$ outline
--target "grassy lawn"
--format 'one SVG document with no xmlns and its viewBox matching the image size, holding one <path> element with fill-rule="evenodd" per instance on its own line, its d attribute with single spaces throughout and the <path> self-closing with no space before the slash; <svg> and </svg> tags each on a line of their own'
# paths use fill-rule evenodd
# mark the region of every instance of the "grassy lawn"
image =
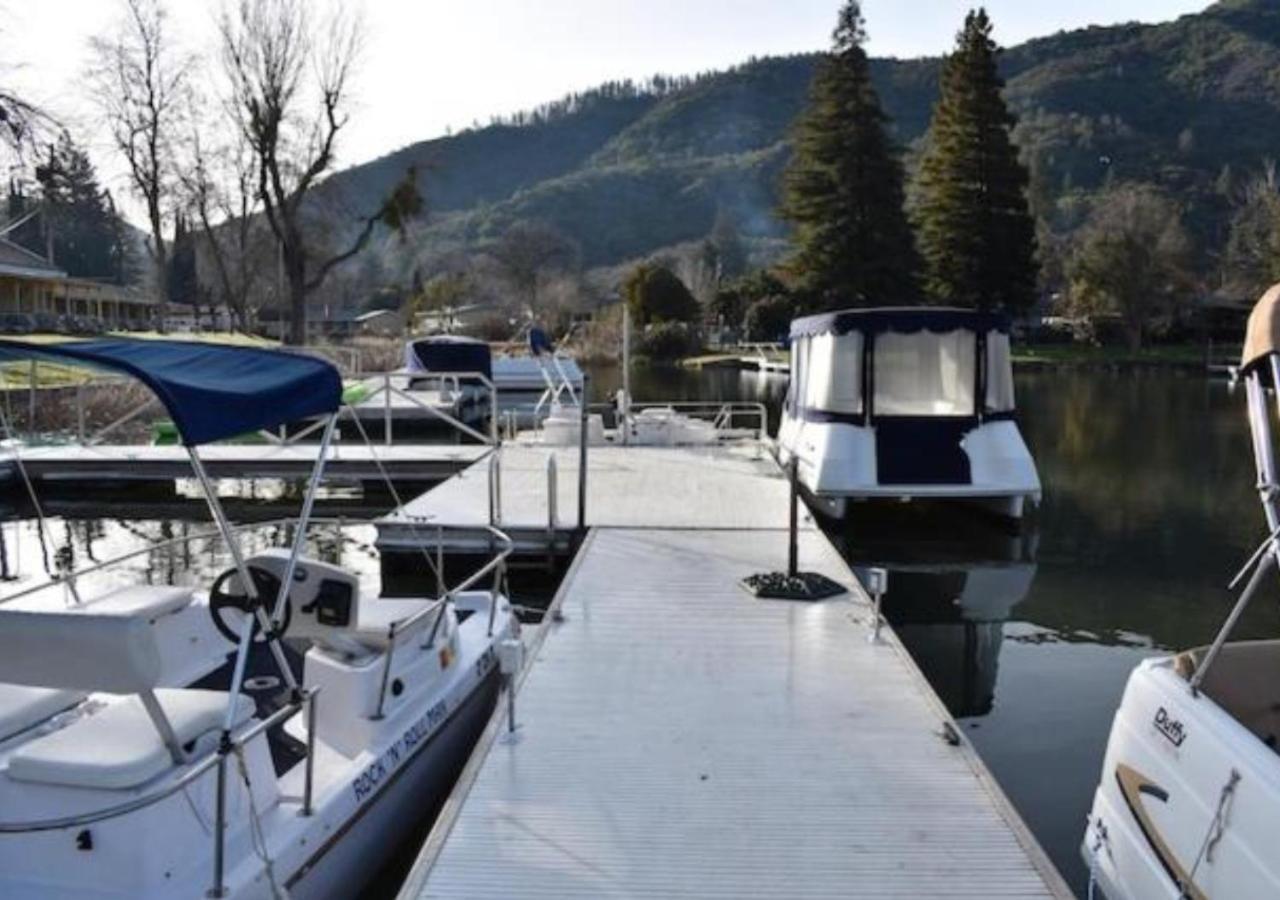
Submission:
<svg viewBox="0 0 1280 900">
<path fill-rule="evenodd" d="M 1013 363 L 1027 365 L 1128 365 L 1132 364 L 1203 365 L 1206 361 L 1206 347 L 1201 344 L 1175 344 L 1144 347 L 1136 351 L 1121 346 L 1095 346 L 1079 344 L 1063 344 L 1039 346 L 1014 346 L 1013 351 Z M 1225 354 L 1215 352 L 1216 358 Z M 1217 363 L 1225 360 L 1214 358 Z"/>
</svg>

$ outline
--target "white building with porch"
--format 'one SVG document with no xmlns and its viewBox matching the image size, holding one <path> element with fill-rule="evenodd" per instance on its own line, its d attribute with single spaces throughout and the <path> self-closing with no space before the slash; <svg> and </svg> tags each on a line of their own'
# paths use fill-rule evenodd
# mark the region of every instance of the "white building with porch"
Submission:
<svg viewBox="0 0 1280 900">
<path fill-rule="evenodd" d="M 155 300 L 132 288 L 83 278 L 72 277 L 42 256 L 4 238 L 0 238 L 0 316 L 15 314 L 57 318 L 67 316 L 98 320 L 103 328 L 135 330 L 152 327 L 156 305 Z"/>
</svg>

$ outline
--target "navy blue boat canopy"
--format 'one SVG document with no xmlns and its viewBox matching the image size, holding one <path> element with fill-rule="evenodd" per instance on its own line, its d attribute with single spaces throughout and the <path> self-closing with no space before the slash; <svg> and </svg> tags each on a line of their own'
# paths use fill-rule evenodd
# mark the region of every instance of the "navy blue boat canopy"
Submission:
<svg viewBox="0 0 1280 900">
<path fill-rule="evenodd" d="M 0 363 L 33 360 L 94 368 L 130 375 L 145 384 L 164 405 L 187 446 L 192 446 L 335 412 L 341 403 L 342 385 L 339 373 L 332 364 L 312 357 L 255 348 L 186 341 L 104 338 L 55 344 L 40 344 L 0 339 Z"/>
<path fill-rule="evenodd" d="M 437 373 L 441 372 L 478 373 L 492 379 L 491 351 L 488 343 L 477 339 L 450 335 L 440 335 L 414 340 L 409 345 L 411 358 L 406 361 L 410 369 L 418 368 L 422 371 Z"/>
<path fill-rule="evenodd" d="M 866 334 L 894 333 L 908 334 L 926 331 L 933 333 L 944 333 L 960 330 L 1009 333 L 1009 323 L 1007 317 L 1000 313 L 945 307 L 888 307 L 846 310 L 809 316 L 793 320 L 791 327 L 791 338 L 829 333 L 839 335 L 855 332 Z"/>
</svg>

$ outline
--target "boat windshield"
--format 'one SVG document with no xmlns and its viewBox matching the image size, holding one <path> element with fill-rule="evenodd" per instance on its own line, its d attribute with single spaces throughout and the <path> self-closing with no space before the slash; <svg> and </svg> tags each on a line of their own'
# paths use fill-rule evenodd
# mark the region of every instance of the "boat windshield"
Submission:
<svg viewBox="0 0 1280 900">
<path fill-rule="evenodd" d="M 976 343 L 973 333 L 964 329 L 938 334 L 924 331 L 908 334 L 886 333 L 877 336 L 874 353 L 874 413 L 879 416 L 972 416 L 975 410 L 974 399 L 976 363 Z"/>
</svg>

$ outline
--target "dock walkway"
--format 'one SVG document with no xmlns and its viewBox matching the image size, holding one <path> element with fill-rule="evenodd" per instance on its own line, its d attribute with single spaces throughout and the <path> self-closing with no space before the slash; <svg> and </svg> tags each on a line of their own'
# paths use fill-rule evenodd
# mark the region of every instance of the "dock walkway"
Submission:
<svg viewBox="0 0 1280 900">
<path fill-rule="evenodd" d="M 193 477 L 187 450 L 182 446 L 69 444 L 26 448 L 21 451 L 21 460 L 29 476 L 35 481 L 92 482 L 99 485 L 116 481 L 143 481 Z M 379 481 L 381 467 L 394 479 L 431 481 L 444 479 L 474 464 L 491 450 L 487 445 L 407 444 L 380 445 L 372 449 L 362 443 L 332 446 L 325 465 L 329 477 Z M 319 449 L 319 443 L 265 444 L 215 444 L 200 448 L 200 458 L 212 477 L 246 478 L 251 477 L 288 478 L 306 477 L 313 468 Z M 0 452 L 0 481 L 15 479 L 19 476 L 10 451 Z"/>
<path fill-rule="evenodd" d="M 593 448 L 588 481 L 590 530 L 534 638 L 517 688 L 515 740 L 507 736 L 502 710 L 491 721 L 406 882 L 401 898 L 794 897 L 1070 897 L 1069 891 L 890 629 L 870 644 L 871 606 L 850 569 L 821 531 L 809 526 L 798 535 L 802 568 L 823 572 L 848 587 L 849 594 L 817 604 L 755 600 L 738 586 L 745 575 L 786 565 L 787 485 L 775 463 L 732 452 L 619 448 L 613 456 Z M 420 506 L 442 512 L 460 486 L 444 484 L 421 499 Z M 698 509 L 699 498 L 726 498 L 713 509 Z"/>
</svg>

